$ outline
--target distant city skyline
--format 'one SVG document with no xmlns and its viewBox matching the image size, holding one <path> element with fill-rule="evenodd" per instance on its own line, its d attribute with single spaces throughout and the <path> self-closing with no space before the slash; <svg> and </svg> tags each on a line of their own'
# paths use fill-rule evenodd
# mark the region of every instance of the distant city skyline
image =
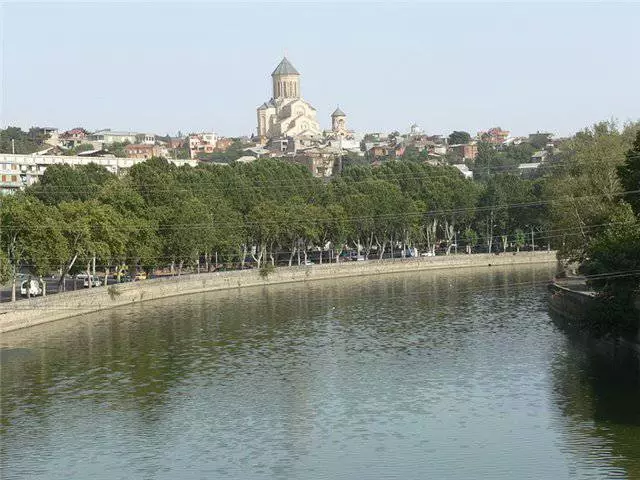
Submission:
<svg viewBox="0 0 640 480">
<path fill-rule="evenodd" d="M 465 3 L 439 4 L 418 2 L 388 5 L 377 3 L 171 3 L 20 3 L 0 5 L 1 75 L 0 126 L 52 126 L 64 129 L 76 127 L 165 133 L 211 131 L 230 136 L 255 134 L 257 108 L 271 93 L 271 73 L 285 53 L 301 74 L 301 93 L 317 110 L 321 128 L 330 129 L 330 115 L 338 105 L 348 116 L 350 128 L 360 132 L 408 131 L 410 124 L 418 123 L 426 133 L 446 135 L 455 129 L 474 133 L 498 125 L 519 136 L 539 130 L 565 136 L 601 120 L 616 119 L 621 123 L 640 119 L 640 97 L 637 90 L 640 66 L 636 60 L 640 36 L 636 23 L 640 13 L 640 4 Z"/>
</svg>

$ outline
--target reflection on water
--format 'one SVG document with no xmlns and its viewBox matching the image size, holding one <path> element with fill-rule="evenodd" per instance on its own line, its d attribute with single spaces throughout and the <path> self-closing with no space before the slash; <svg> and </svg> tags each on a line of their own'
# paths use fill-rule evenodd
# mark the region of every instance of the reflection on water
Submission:
<svg viewBox="0 0 640 480">
<path fill-rule="evenodd" d="M 396 275 L 210 293 L 133 306 L 3 335 L 1 362 L 0 462 L 3 478 L 161 478 L 330 478 L 493 478 L 640 478 L 639 391 L 636 377 L 620 376 L 625 365 L 613 365 L 571 340 L 550 321 L 545 304 L 545 281 L 552 273 L 546 266 Z"/>
</svg>

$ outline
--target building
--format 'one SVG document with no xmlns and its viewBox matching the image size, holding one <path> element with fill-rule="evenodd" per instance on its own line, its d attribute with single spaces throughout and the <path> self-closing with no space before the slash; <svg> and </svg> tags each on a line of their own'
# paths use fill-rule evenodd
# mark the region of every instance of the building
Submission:
<svg viewBox="0 0 640 480">
<path fill-rule="evenodd" d="M 346 125 L 346 115 L 338 106 L 331 116 L 331 121 L 332 125 L 331 134 L 334 138 L 339 137 L 345 138 L 348 137 L 353 137 L 352 132 L 348 131 Z"/>
<path fill-rule="evenodd" d="M 124 150 L 126 155 L 130 158 L 141 159 L 148 159 L 152 157 L 169 157 L 169 150 L 165 147 L 159 145 L 149 144 L 143 144 L 137 144 L 127 145 Z"/>
<path fill-rule="evenodd" d="M 301 98 L 300 81 L 300 74 L 285 56 L 272 74 L 272 97 L 269 101 L 262 104 L 257 110 L 257 136 L 265 140 L 277 137 L 321 137 L 322 133 L 316 118 L 316 109 Z"/>
<path fill-rule="evenodd" d="M 207 154 L 212 153 L 216 150 L 218 139 L 217 134 L 212 132 L 201 132 L 203 133 L 191 134 L 189 137 L 189 141 L 190 157 L 195 160 L 199 154 Z"/>
<path fill-rule="evenodd" d="M 314 177 L 325 178 L 330 177 L 339 170 L 340 156 L 341 152 L 336 148 L 329 146 L 317 146 L 304 149 L 295 155 L 294 161 L 306 166 L 311 172 Z"/>
<path fill-rule="evenodd" d="M 478 132 L 478 137 L 481 141 L 489 143 L 495 146 L 503 144 L 509 137 L 509 131 L 502 130 L 501 127 L 494 127 L 485 132 Z"/>
<path fill-rule="evenodd" d="M 74 128 L 59 135 L 59 139 L 60 145 L 69 148 L 73 148 L 87 141 L 88 133 L 85 129 L 81 128 Z"/>
<path fill-rule="evenodd" d="M 463 176 L 467 179 L 472 179 L 473 177 L 473 172 L 464 164 L 454 164 L 453 166 L 458 169 Z"/>
<path fill-rule="evenodd" d="M 11 194 L 37 182 L 39 177 L 43 175 L 48 166 L 65 164 L 73 166 L 93 163 L 104 167 L 111 172 L 117 174 L 122 174 L 134 165 L 145 161 L 144 159 L 134 158 L 98 157 L 76 156 L 30 155 L 0 154 L 0 194 Z M 185 165 L 195 166 L 197 162 L 190 160 L 168 160 L 179 167 Z"/>
<path fill-rule="evenodd" d="M 478 154 L 478 147 L 476 143 L 472 142 L 473 143 L 466 144 L 450 145 L 449 149 L 453 152 L 460 158 L 464 160 L 475 160 Z"/>
<path fill-rule="evenodd" d="M 102 144 L 98 146 L 104 146 L 115 143 L 128 143 L 135 144 L 140 134 L 135 132 L 113 131 L 109 129 L 105 129 L 103 130 L 99 130 L 88 136 L 87 140 L 95 145 Z"/>
<path fill-rule="evenodd" d="M 225 152 L 234 142 L 235 141 L 231 138 L 221 137 L 217 139 L 216 144 L 215 150 L 219 152 Z"/>
</svg>

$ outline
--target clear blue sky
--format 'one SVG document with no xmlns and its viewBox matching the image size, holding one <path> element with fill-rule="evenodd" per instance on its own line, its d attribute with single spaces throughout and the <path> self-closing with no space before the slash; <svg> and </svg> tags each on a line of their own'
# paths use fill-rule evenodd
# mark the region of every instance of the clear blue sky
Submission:
<svg viewBox="0 0 640 480">
<path fill-rule="evenodd" d="M 337 104 L 347 113 L 350 127 L 360 131 L 405 131 L 415 121 L 430 133 L 448 133 L 455 128 L 474 132 L 498 125 L 520 135 L 542 129 L 568 135 L 599 120 L 615 118 L 622 122 L 640 118 L 640 3 L 597 4 L 575 3 L 370 3 L 252 2 L 243 4 L 162 2 L 25 3 L 13 1 L 1 7 L 2 63 L 2 126 L 50 125 L 65 129 L 78 126 L 167 133 L 212 130 L 224 135 L 251 134 L 255 129 L 255 108 L 270 97 L 270 74 L 285 53 L 302 75 L 302 96 L 317 108 L 321 126 L 329 127 L 329 116 Z"/>
</svg>

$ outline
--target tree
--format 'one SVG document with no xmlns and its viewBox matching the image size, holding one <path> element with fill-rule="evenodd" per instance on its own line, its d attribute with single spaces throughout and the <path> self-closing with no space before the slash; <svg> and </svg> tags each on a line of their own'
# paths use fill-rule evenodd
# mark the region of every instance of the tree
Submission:
<svg viewBox="0 0 640 480">
<path fill-rule="evenodd" d="M 6 260 L 10 263 L 12 283 L 12 301 L 16 298 L 16 283 L 17 273 L 24 268 L 39 276 L 48 274 L 59 266 L 67 255 L 67 246 L 62 233 L 63 219 L 55 207 L 50 207 L 31 197 L 20 194 L 13 197 L 4 199 L 0 213 L 1 221 L 0 239 L 3 251 L 7 252 Z"/>
<path fill-rule="evenodd" d="M 472 228 L 468 227 L 463 231 L 462 239 L 466 245 L 466 250 L 467 254 L 471 254 L 474 247 L 478 241 L 478 235 Z"/>
<path fill-rule="evenodd" d="M 602 122 L 578 133 L 564 144 L 561 162 L 545 180 L 543 188 L 544 196 L 550 199 L 550 219 L 554 230 L 563 234 L 555 239 L 555 243 L 563 259 L 581 261 L 585 259 L 586 249 L 592 239 L 604 230 L 611 221 L 611 217 L 623 195 L 623 188 L 616 169 L 625 163 L 625 153 L 631 146 L 613 122 Z"/>
<path fill-rule="evenodd" d="M 468 144 L 471 140 L 471 136 L 468 132 L 464 131 L 453 131 L 448 138 L 448 145 Z"/>
<path fill-rule="evenodd" d="M 632 207 L 636 215 L 640 214 L 640 132 L 639 130 L 631 149 L 628 150 L 625 155 L 625 160 L 623 164 L 617 167 L 617 172 L 624 190 L 629 193 L 625 197 L 627 201 Z"/>
</svg>

